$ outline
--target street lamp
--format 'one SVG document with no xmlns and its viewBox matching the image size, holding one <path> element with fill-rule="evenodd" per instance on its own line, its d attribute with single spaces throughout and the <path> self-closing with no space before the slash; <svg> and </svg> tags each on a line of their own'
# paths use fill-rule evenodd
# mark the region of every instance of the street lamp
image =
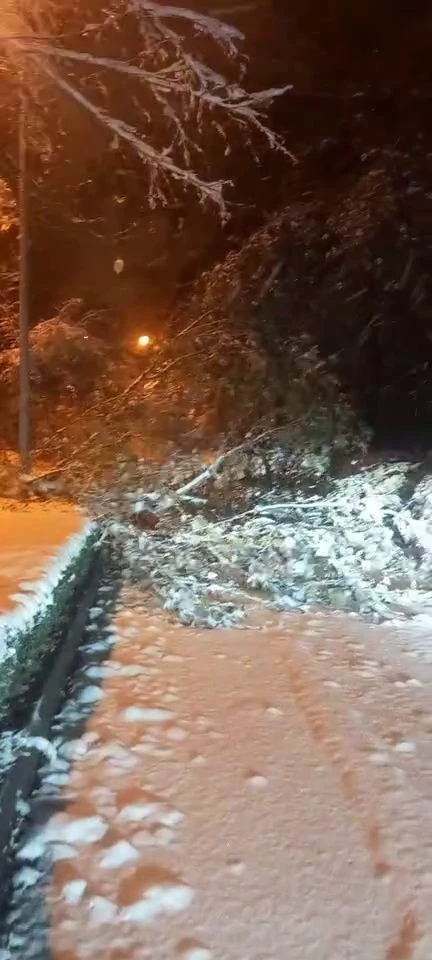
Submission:
<svg viewBox="0 0 432 960">
<path fill-rule="evenodd" d="M 151 338 L 148 334 L 144 334 L 139 336 L 137 341 L 137 345 L 139 349 L 146 349 L 151 343 Z"/>
</svg>

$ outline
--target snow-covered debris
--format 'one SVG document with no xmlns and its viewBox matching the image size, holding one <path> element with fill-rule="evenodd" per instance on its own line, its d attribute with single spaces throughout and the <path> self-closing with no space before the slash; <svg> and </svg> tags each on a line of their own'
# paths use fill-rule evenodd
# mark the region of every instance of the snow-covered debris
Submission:
<svg viewBox="0 0 432 960">
<path fill-rule="evenodd" d="M 131 578 L 144 584 L 158 595 L 165 609 L 175 612 L 182 622 L 210 627 L 235 624 L 242 618 L 245 601 L 251 597 L 285 610 L 324 606 L 343 611 L 354 612 L 380 620 L 412 616 L 432 610 L 432 477 L 416 480 L 415 468 L 407 463 L 379 465 L 335 481 L 327 495 L 261 494 L 250 508 L 226 519 L 182 513 L 181 522 L 162 533 L 138 530 L 127 524 L 119 525 L 116 530 Z"/>
</svg>

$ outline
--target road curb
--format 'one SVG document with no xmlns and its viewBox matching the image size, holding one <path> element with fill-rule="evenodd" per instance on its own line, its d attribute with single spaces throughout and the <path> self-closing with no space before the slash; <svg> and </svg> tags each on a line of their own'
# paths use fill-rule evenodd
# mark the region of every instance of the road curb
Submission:
<svg viewBox="0 0 432 960">
<path fill-rule="evenodd" d="M 86 588 L 76 606 L 74 616 L 44 685 L 29 722 L 22 732 L 25 737 L 48 739 L 52 721 L 58 711 L 65 692 L 65 686 L 75 658 L 78 647 L 83 637 L 89 610 L 94 603 L 103 570 L 103 559 L 102 552 L 98 552 L 91 566 Z M 25 753 L 19 754 L 6 775 L 0 790 L 0 911 L 8 891 L 12 842 L 17 820 L 16 806 L 19 799 L 28 800 L 34 786 L 39 768 L 47 759 L 36 749 L 30 746 Z"/>
</svg>

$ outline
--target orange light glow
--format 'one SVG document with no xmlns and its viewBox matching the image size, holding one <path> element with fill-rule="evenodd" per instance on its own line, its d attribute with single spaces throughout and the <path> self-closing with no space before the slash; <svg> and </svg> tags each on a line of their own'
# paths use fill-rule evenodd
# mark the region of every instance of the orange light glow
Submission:
<svg viewBox="0 0 432 960">
<path fill-rule="evenodd" d="M 151 343 L 151 339 L 149 335 L 145 334 L 140 336 L 139 336 L 137 341 L 138 347 L 142 349 L 148 347 Z"/>
</svg>

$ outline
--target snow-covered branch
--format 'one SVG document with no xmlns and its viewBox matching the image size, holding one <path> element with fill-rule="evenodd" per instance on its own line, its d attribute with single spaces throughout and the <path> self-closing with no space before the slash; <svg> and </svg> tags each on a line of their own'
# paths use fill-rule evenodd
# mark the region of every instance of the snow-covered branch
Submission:
<svg viewBox="0 0 432 960">
<path fill-rule="evenodd" d="M 173 161 L 168 152 L 156 150 L 149 142 L 138 136 L 135 129 L 120 119 L 113 116 L 90 100 L 78 87 L 70 83 L 60 74 L 43 61 L 39 61 L 40 70 L 48 76 L 62 89 L 94 116 L 98 121 L 107 127 L 118 137 L 132 146 L 138 154 L 149 166 L 151 172 L 169 176 L 173 179 L 181 182 L 186 186 L 194 189 L 202 201 L 210 201 L 224 211 L 223 191 L 224 181 L 208 182 L 199 177 L 194 171 L 181 167 Z M 159 186 L 158 195 L 160 200 L 164 200 L 163 188 Z M 154 189 L 158 188 L 156 183 Z"/>
<path fill-rule="evenodd" d="M 209 36 L 225 50 L 231 56 L 237 56 L 239 42 L 243 41 L 243 35 L 239 29 L 206 14 L 202 14 L 198 11 L 172 5 L 167 5 L 147 0 L 130 0 L 129 7 L 136 13 L 149 17 L 160 26 L 165 20 L 185 21 L 192 26 L 195 31 Z"/>
<path fill-rule="evenodd" d="M 243 442 L 222 453 L 203 471 L 182 486 L 176 490 L 176 495 L 181 497 L 200 487 L 215 476 L 219 469 L 228 459 L 233 457 L 247 447 L 252 447 L 276 432 L 277 428 L 273 429 L 269 429 L 253 437 L 249 437 Z"/>
<path fill-rule="evenodd" d="M 284 94 L 290 87 L 251 92 L 242 87 L 243 65 L 240 55 L 241 32 L 236 28 L 195 10 L 143 0 L 128 0 L 124 10 L 137 19 L 137 42 L 125 57 L 104 56 L 99 53 L 103 39 L 103 23 L 99 31 L 98 50 L 88 50 L 89 38 L 94 34 L 95 24 L 83 26 L 82 33 L 86 40 L 86 49 L 67 48 L 60 37 L 47 40 L 47 31 L 31 29 L 30 23 L 17 16 L 7 19 L 1 40 L 12 58 L 27 75 L 39 75 L 51 81 L 113 133 L 116 142 L 122 141 L 135 150 L 147 166 L 150 174 L 150 200 L 167 202 L 170 181 L 176 181 L 198 193 L 200 201 L 216 205 L 222 216 L 226 215 L 224 188 L 229 181 L 222 179 L 208 180 L 202 166 L 205 156 L 202 142 L 207 129 L 222 141 L 225 155 L 230 151 L 231 141 L 242 144 L 256 156 L 258 143 L 268 149 L 281 151 L 295 163 L 295 158 L 278 135 L 267 125 L 264 113 L 274 99 Z M 115 116 L 111 110 L 111 84 L 116 74 L 128 77 L 132 90 L 125 101 L 127 116 Z M 217 49 L 219 62 L 222 52 L 226 65 L 224 74 L 203 60 L 195 42 L 197 37 L 206 40 Z M 121 26 L 118 10 L 112 10 L 107 20 L 115 21 Z M 61 63 L 67 64 L 67 73 L 60 70 Z M 74 64 L 76 68 L 72 74 L 69 66 Z"/>
</svg>

